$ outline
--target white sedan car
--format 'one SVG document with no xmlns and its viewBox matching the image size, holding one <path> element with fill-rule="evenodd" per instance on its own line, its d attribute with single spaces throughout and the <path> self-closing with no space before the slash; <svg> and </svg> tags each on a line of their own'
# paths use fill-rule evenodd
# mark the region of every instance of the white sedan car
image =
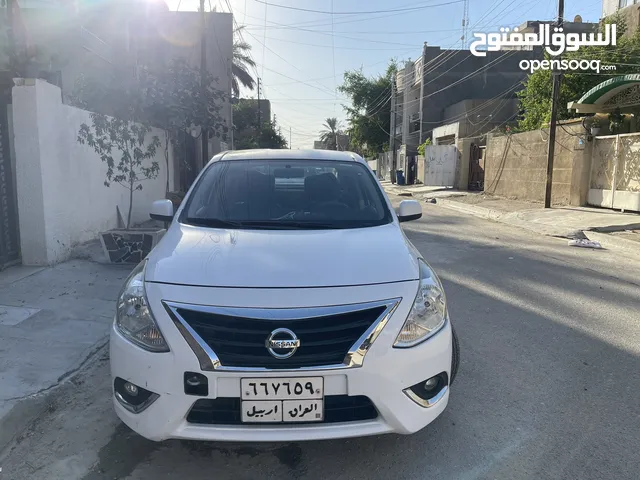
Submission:
<svg viewBox="0 0 640 480">
<path fill-rule="evenodd" d="M 110 340 L 110 357 L 115 412 L 128 426 L 146 438 L 158 441 L 171 438 L 230 441 L 291 441 L 352 437 L 388 433 L 410 434 L 424 428 L 445 410 L 458 365 L 458 343 L 451 325 L 443 288 L 435 272 L 403 233 L 399 223 L 421 218 L 421 205 L 413 199 L 401 202 L 397 214 L 365 161 L 354 153 L 317 150 L 256 150 L 221 153 L 213 158 L 201 173 L 175 213 L 170 200 L 155 201 L 150 216 L 172 223 L 155 250 L 131 273 L 119 297 Z"/>
</svg>

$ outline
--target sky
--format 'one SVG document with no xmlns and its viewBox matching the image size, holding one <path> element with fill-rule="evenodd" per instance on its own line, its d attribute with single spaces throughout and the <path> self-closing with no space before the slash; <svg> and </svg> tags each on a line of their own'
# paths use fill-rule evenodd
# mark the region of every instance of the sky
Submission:
<svg viewBox="0 0 640 480">
<path fill-rule="evenodd" d="M 462 21 L 464 6 L 463 0 L 323 0 L 205 0 L 205 7 L 233 13 L 236 25 L 245 25 L 244 39 L 252 46 L 252 56 L 257 64 L 254 74 L 260 77 L 262 83 L 261 98 L 269 99 L 278 123 L 292 148 L 312 148 L 326 118 L 336 117 L 347 127 L 343 105 L 349 102 L 336 88 L 342 84 L 344 71 L 362 69 L 367 76 L 375 76 L 383 73 L 392 57 L 398 60 L 417 59 L 421 54 L 423 42 L 444 48 L 461 48 Z M 557 0 L 469 0 L 469 39 L 473 32 L 495 32 L 501 27 L 514 27 L 528 20 L 551 20 L 557 15 Z M 565 18 L 570 21 L 579 13 L 584 21 L 597 21 L 601 16 L 602 0 L 565 0 Z M 200 0 L 165 0 L 171 10 L 197 10 Z M 242 97 L 255 98 L 258 93 L 244 90 L 240 93 Z M 296 9 L 316 10 L 316 12 L 301 11 Z"/>
</svg>

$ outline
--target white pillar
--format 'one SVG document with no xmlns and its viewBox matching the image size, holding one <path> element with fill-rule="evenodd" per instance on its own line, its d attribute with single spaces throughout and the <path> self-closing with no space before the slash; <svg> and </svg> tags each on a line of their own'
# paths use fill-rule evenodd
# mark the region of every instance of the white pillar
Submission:
<svg viewBox="0 0 640 480">
<path fill-rule="evenodd" d="M 59 88 L 42 80 L 26 79 L 19 79 L 20 84 L 12 88 L 14 146 L 16 159 L 16 182 L 22 263 L 26 265 L 49 265 L 68 259 L 70 252 L 68 233 L 62 220 L 56 217 L 54 203 L 64 198 L 73 201 L 73 192 L 63 191 L 55 191 L 59 176 L 65 174 L 56 169 L 60 143 L 56 126 L 60 120 L 61 98 Z"/>
</svg>

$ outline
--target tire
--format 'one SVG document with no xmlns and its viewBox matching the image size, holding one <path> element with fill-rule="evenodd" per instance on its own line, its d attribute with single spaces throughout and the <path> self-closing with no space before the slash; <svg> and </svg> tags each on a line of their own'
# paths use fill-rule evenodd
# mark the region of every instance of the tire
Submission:
<svg viewBox="0 0 640 480">
<path fill-rule="evenodd" d="M 460 349 L 458 337 L 454 328 L 452 324 L 451 328 L 452 330 L 452 357 L 450 381 L 449 384 L 452 385 L 455 379 L 458 372 L 460 360 Z"/>
</svg>

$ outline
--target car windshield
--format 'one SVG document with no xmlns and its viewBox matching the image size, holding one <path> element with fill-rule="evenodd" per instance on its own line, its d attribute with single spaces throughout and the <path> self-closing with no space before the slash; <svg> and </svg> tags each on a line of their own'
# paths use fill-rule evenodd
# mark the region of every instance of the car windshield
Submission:
<svg viewBox="0 0 640 480">
<path fill-rule="evenodd" d="M 368 168 L 357 162 L 347 162 L 311 160 L 232 160 L 215 162 L 207 169 L 198 182 L 183 211 L 180 221 L 187 224 L 209 227 L 236 228 L 310 229 L 359 228 L 387 224 L 393 220 L 381 191 Z"/>
</svg>

